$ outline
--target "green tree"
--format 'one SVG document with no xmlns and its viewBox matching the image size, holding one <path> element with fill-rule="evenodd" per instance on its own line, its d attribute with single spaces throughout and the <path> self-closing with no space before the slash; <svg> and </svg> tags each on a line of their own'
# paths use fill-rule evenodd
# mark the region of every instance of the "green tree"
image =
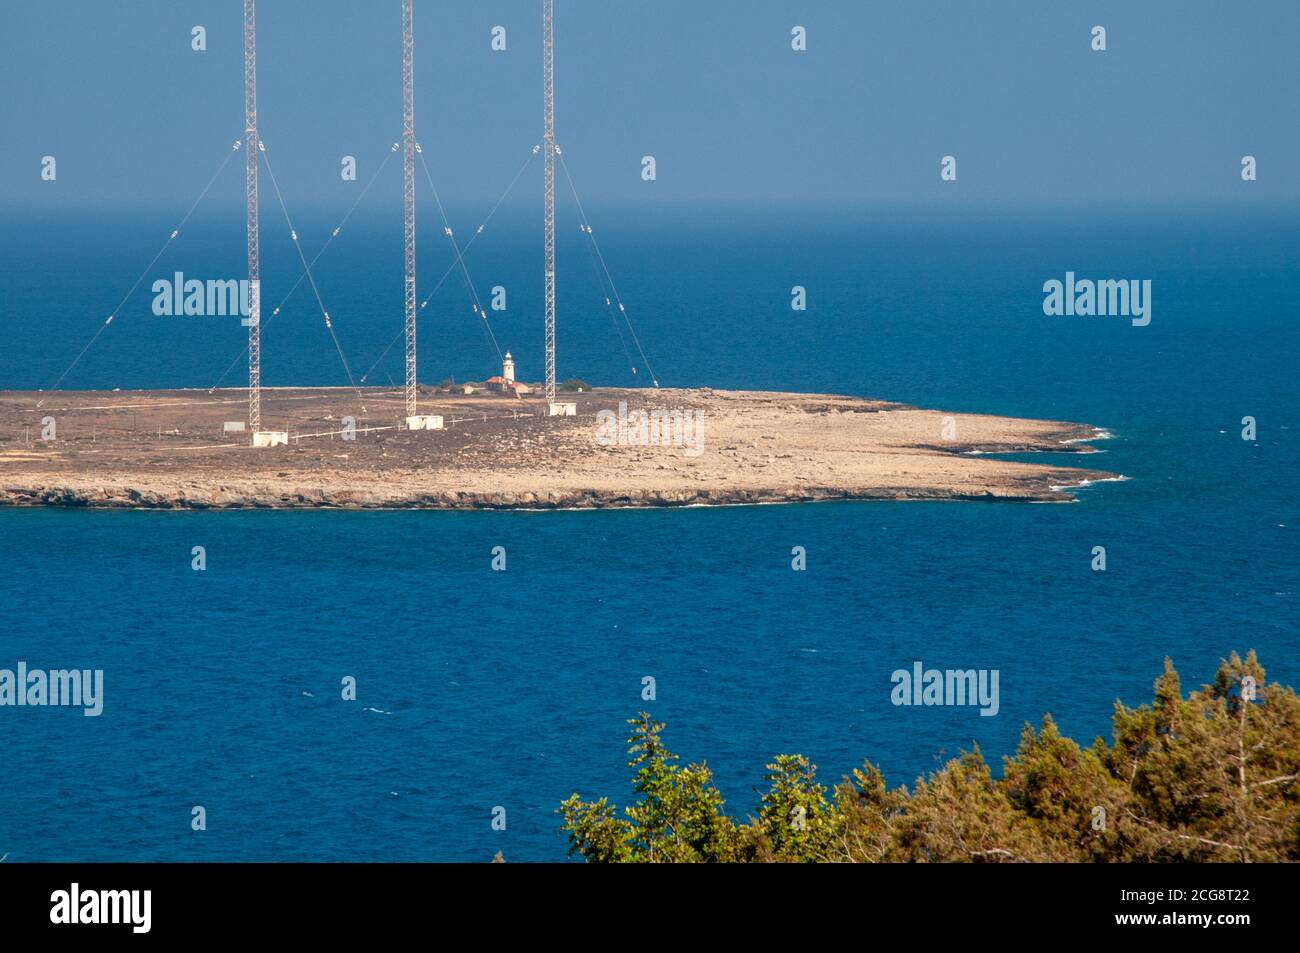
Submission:
<svg viewBox="0 0 1300 953">
<path fill-rule="evenodd" d="M 1044 859 L 1042 845 L 1033 826 L 1017 812 L 1001 785 L 994 778 L 977 745 L 923 779 L 918 779 L 908 802 L 906 812 L 897 826 L 896 850 L 891 859 L 921 862 L 1006 862 Z"/>
<path fill-rule="evenodd" d="M 1300 798 L 1300 702 L 1293 689 L 1265 681 L 1265 673 L 1252 650 L 1244 661 L 1235 653 L 1220 664 L 1214 683 L 1182 697 L 1177 673 L 1167 658 L 1163 675 L 1157 680 L 1154 705 L 1130 710 L 1117 702 L 1110 771 L 1129 785 L 1130 799 L 1123 816 L 1128 821 L 1126 859 L 1154 861 L 1271 861 L 1300 859 L 1294 835 Z"/>
<path fill-rule="evenodd" d="M 648 713 L 628 721 L 634 728 L 629 740 L 630 767 L 636 769 L 632 787 L 639 800 L 625 808 L 626 818 L 618 818 L 616 810 L 605 798 L 590 803 L 581 801 L 576 793 L 561 804 L 560 812 L 564 817 L 563 829 L 570 835 L 569 852 L 597 862 L 672 862 L 721 861 L 733 859 L 737 847 L 735 825 L 723 812 L 724 802 L 705 763 L 680 767 L 677 756 L 664 747 L 661 736 L 664 725 L 653 721 Z"/>
<path fill-rule="evenodd" d="M 907 790 L 902 786 L 892 791 L 888 789 L 883 774 L 877 766 L 867 761 L 862 768 L 856 769 L 836 787 L 834 794 L 836 823 L 832 829 L 832 859 L 843 862 L 880 862 L 893 859 L 899 821 L 904 816 L 908 801 Z"/>
<path fill-rule="evenodd" d="M 1114 853 L 1117 835 L 1114 819 L 1122 815 L 1127 795 L 1126 787 L 1111 775 L 1106 765 L 1104 749 L 1082 749 L 1073 740 L 1062 735 L 1050 715 L 1044 717 L 1039 732 L 1026 723 L 1015 757 L 1005 759 L 1002 786 L 1013 809 L 1024 818 L 1032 821 L 1041 841 L 1037 848 L 1038 859 L 1060 861 L 1109 859 Z"/>
<path fill-rule="evenodd" d="M 1061 733 L 1049 714 L 1037 729 L 1025 724 L 1015 755 L 1004 759 L 1002 779 L 995 779 L 977 746 L 906 788 L 889 789 L 880 770 L 869 762 L 838 784 L 829 800 L 808 758 L 783 753 L 768 766 L 758 817 L 739 825 L 724 814 L 724 802 L 705 763 L 681 767 L 662 741 L 663 726 L 644 713 L 630 721 L 634 801 L 621 815 L 605 798 L 585 803 L 576 794 L 559 805 L 572 854 L 597 862 L 745 862 L 1272 861 L 1300 861 L 1300 700 L 1293 689 L 1270 682 L 1252 650 L 1244 660 L 1234 653 L 1220 664 L 1213 683 L 1184 696 L 1178 674 L 1167 658 L 1150 703 L 1134 708 L 1115 702 L 1110 745 L 1100 737 L 1086 750 Z"/>
<path fill-rule="evenodd" d="M 763 796 L 758 819 L 751 829 L 751 841 L 757 859 L 790 862 L 824 861 L 830 859 L 836 817 L 825 796 L 825 787 L 815 781 L 816 769 L 803 755 L 778 755 L 773 763 L 766 765 L 769 789 Z"/>
</svg>

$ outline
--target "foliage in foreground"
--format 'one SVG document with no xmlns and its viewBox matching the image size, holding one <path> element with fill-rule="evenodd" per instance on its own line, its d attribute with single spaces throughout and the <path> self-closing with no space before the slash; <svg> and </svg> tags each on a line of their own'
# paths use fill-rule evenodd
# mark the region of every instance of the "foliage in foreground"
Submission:
<svg viewBox="0 0 1300 953">
<path fill-rule="evenodd" d="M 915 862 L 992 861 L 1219 862 L 1300 860 L 1300 703 L 1294 689 L 1267 682 L 1253 650 L 1244 661 L 1235 653 L 1220 664 L 1214 683 L 1183 697 L 1177 673 L 1167 658 L 1151 704 L 1131 709 L 1116 701 L 1111 744 L 1099 737 L 1088 749 L 1061 735 L 1049 714 L 1037 731 L 1026 723 L 1015 756 L 1004 759 L 1003 777 L 996 780 L 977 747 L 907 788 L 888 789 L 880 770 L 868 762 L 841 781 L 828 796 L 811 763 L 802 755 L 779 755 L 767 767 L 767 789 L 757 816 L 740 823 L 725 814 L 723 799 L 705 762 L 683 766 L 662 743 L 663 726 L 645 713 L 629 721 L 635 801 L 620 812 L 605 797 L 589 803 L 575 794 L 559 806 L 571 853 L 594 862 Z"/>
</svg>

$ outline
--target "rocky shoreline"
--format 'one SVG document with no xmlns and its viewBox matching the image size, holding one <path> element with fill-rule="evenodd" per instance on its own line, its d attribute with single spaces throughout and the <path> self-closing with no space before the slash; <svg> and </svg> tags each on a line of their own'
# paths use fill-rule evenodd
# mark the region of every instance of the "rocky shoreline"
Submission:
<svg viewBox="0 0 1300 953">
<path fill-rule="evenodd" d="M 159 492 L 128 488 L 48 486 L 24 487 L 0 486 L 0 506 L 33 507 L 220 510 L 231 509 L 349 509 L 560 510 L 785 504 L 838 501 L 1061 502 L 1071 498 L 1064 491 L 1030 492 L 1025 494 L 967 493 L 946 490 L 888 489 L 855 490 L 824 488 L 718 491 L 657 491 L 614 495 L 592 491 L 545 494 L 523 493 L 486 494 L 453 492 L 380 497 L 364 491 L 346 490 L 331 492 L 323 489 L 236 493 L 225 487 Z"/>
</svg>

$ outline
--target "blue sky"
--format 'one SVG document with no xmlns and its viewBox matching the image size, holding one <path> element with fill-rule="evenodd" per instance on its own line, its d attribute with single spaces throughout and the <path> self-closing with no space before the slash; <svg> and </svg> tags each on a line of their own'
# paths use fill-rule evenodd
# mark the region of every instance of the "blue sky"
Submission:
<svg viewBox="0 0 1300 953">
<path fill-rule="evenodd" d="M 556 1 L 558 138 L 586 199 L 613 203 L 708 202 L 748 203 L 1007 202 L 1224 199 L 1289 203 L 1299 197 L 1300 4 L 1294 0 L 1095 2 L 1052 0 L 746 0 Z M 0 154 L 0 203 L 55 208 L 144 203 L 189 204 L 242 129 L 242 4 L 237 0 L 7 3 L 0 35 L 5 92 L 0 106 L 7 142 Z M 347 204 L 360 186 L 339 177 L 340 157 L 356 155 L 363 183 L 401 132 L 399 0 L 262 0 L 259 11 L 259 98 L 261 131 L 294 206 Z M 417 131 L 443 196 L 451 203 L 495 201 L 541 133 L 541 0 L 415 0 Z M 401 173 L 394 162 L 374 189 L 378 203 L 399 201 Z M 215 201 L 238 201 L 242 185 L 236 162 L 213 190 Z M 536 203 L 541 176 L 535 165 L 514 201 Z M 1257 155 L 1260 181 L 1246 187 L 1239 178 L 1240 158 Z M 958 157 L 958 181 L 941 183 L 938 164 L 945 153 Z M 40 181 L 40 158 L 57 157 L 58 182 Z M 807 27 L 808 51 L 791 51 L 790 28 Z M 490 51 L 490 29 L 507 27 L 507 52 Z M 1089 49 L 1094 24 L 1107 27 L 1107 52 Z M 656 156 L 658 181 L 641 181 L 640 159 Z M 191 51 L 190 30 L 205 26 L 208 51 Z"/>
</svg>

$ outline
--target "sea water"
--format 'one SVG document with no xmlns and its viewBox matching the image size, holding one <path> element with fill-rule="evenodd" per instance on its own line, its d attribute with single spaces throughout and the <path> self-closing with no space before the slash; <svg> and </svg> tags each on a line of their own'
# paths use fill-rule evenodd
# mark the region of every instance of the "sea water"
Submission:
<svg viewBox="0 0 1300 953">
<path fill-rule="evenodd" d="M 810 391 L 879 397 L 935 408 L 1089 422 L 1111 433 L 1094 454 L 1025 458 L 1116 472 L 1127 480 L 1087 486 L 1072 505 L 869 503 L 557 513 L 0 511 L 0 667 L 103 670 L 103 714 L 48 707 L 1 708 L 0 854 L 23 860 L 490 860 L 548 860 L 566 855 L 554 808 L 569 794 L 629 798 L 625 719 L 644 708 L 668 725 L 666 742 L 686 760 L 707 760 L 734 815 L 755 813 L 765 765 L 778 753 L 805 753 L 829 784 L 869 758 L 901 785 L 977 743 L 994 766 L 1047 711 L 1082 745 L 1108 732 L 1114 701 L 1145 702 L 1168 655 L 1189 689 L 1210 680 L 1221 655 L 1256 648 L 1271 678 L 1300 683 L 1297 324 L 1300 234 L 1294 209 L 1183 209 L 774 210 L 761 216 L 728 209 L 620 210 L 601 231 L 602 248 L 654 373 L 663 385 Z M 0 387 L 47 388 L 104 320 L 174 223 L 162 212 L 6 221 Z M 155 317 L 146 283 L 63 383 L 66 388 L 210 387 L 239 355 L 246 332 L 234 317 Z M 317 265 L 319 284 L 355 376 L 369 369 L 402 326 L 400 230 L 379 214 L 351 224 Z M 650 373 L 625 326 L 617 335 L 575 226 L 560 242 L 559 372 L 597 385 L 646 386 Z M 508 290 L 493 331 L 528 381 L 542 376 L 540 223 L 531 212 L 501 219 L 465 257 L 482 301 L 494 285 Z M 421 315 L 421 379 L 482 379 L 499 368 L 455 272 Z M 348 382 L 307 286 L 263 329 L 266 384 Z M 1151 281 L 1149 326 L 1120 317 L 1044 315 L 1043 283 L 1066 273 Z M 891 673 L 920 662 L 936 668 L 998 671 L 997 716 L 973 706 L 892 705 Z M 237 210 L 200 219 L 150 277 L 238 278 L 242 241 Z M 297 278 L 292 247 L 269 229 L 263 245 L 263 314 Z M 433 229 L 421 244 L 421 298 L 452 261 Z M 337 220 L 324 211 L 298 223 L 309 256 Z M 372 371 L 372 384 L 401 379 L 401 342 Z M 807 311 L 791 310 L 793 286 L 806 288 Z M 495 546 L 507 551 L 507 571 L 490 568 Z M 193 546 L 205 547 L 206 570 L 191 569 Z M 1244 416 L 1256 418 L 1256 440 L 1242 440 Z M 1096 546 L 1106 547 L 1106 571 L 1091 569 Z M 805 549 L 807 570 L 792 570 L 793 548 Z M 200 805 L 207 830 L 191 830 Z"/>
</svg>

